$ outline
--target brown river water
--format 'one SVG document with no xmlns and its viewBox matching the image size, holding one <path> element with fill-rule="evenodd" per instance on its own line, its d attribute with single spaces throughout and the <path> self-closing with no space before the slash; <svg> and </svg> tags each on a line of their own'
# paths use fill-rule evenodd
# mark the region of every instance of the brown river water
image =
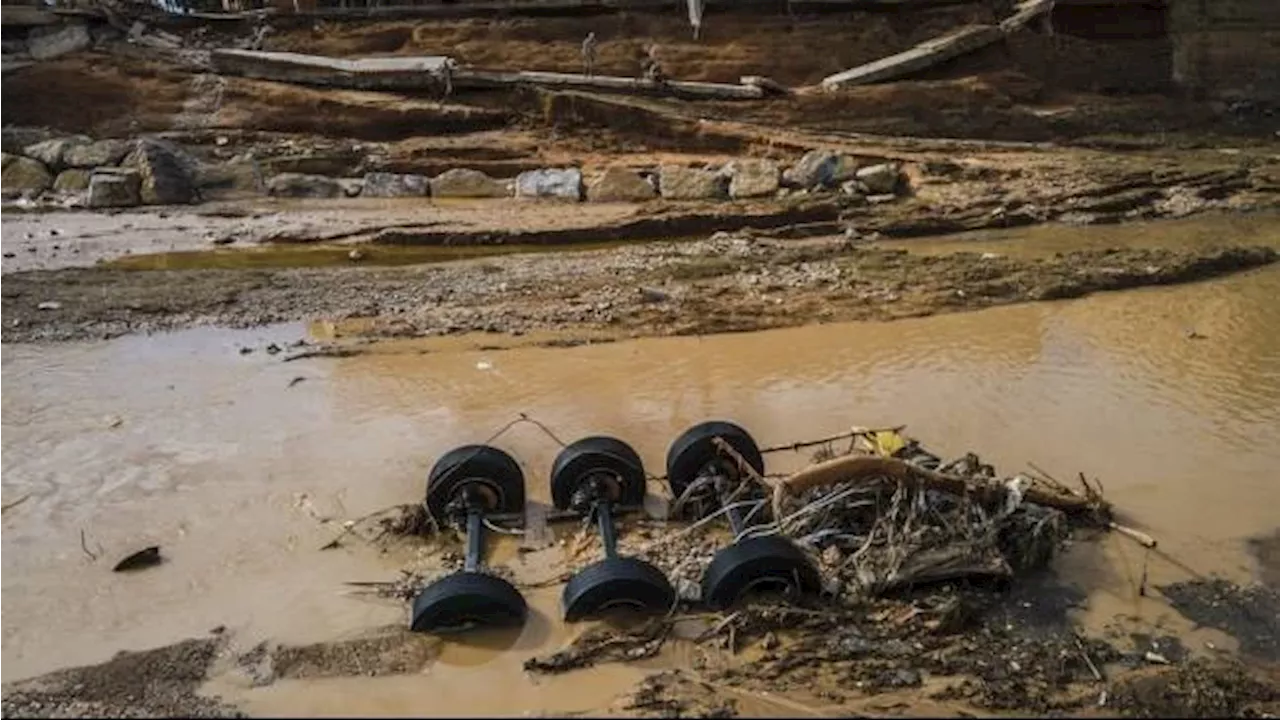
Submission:
<svg viewBox="0 0 1280 720">
<path fill-rule="evenodd" d="M 3 497 L 8 509 L 3 520 L 3 679 L 8 681 L 208 633 L 223 624 L 247 647 L 261 638 L 298 644 L 352 637 L 377 626 L 407 622 L 405 607 L 348 595 L 343 581 L 392 579 L 407 558 L 358 544 L 320 552 L 337 531 L 314 516 L 354 517 L 393 504 L 417 501 L 434 458 L 458 444 L 479 442 L 523 411 L 568 439 L 603 432 L 629 440 L 658 475 L 668 443 L 688 425 L 710 418 L 733 418 L 767 444 L 814 438 L 858 425 L 899 425 L 943 456 L 973 450 L 1008 473 L 1035 464 L 1062 479 L 1096 476 L 1129 523 L 1157 537 L 1164 555 L 1149 559 L 1153 585 L 1204 573 L 1246 582 L 1260 573 L 1245 541 L 1280 527 L 1280 266 L 1221 280 L 886 323 L 853 323 L 701 338 L 663 338 L 563 349 L 475 350 L 486 339 L 388 344 L 372 355 L 285 363 L 261 351 L 242 356 L 237 348 L 298 340 L 309 328 L 293 325 L 242 331 L 206 329 L 93 343 L 3 346 Z M 535 679 L 520 670 L 525 658 L 560 646 L 584 628 L 562 624 L 556 609 L 559 587 L 528 592 L 533 615 L 519 636 L 448 642 L 425 676 L 279 682 L 257 690 L 226 682 L 217 688 L 260 714 L 518 714 L 598 709 L 655 668 L 688 662 L 680 647 L 647 662 Z M 1188 630 L 1160 598 L 1137 596 L 1144 551 L 1130 541 L 1111 537 L 1076 544 L 1057 566 L 1064 577 L 1090 594 L 1082 620 L 1097 628 L 1124 614 Z M 1100 242 L 1198 242 L 1194 234 L 1231 232 L 1231 219 L 1178 226 L 1039 230 L 971 237 L 963 247 L 1003 252 L 1060 250 Z M 531 499 L 544 500 L 556 444 L 531 425 L 520 425 L 495 442 L 523 463 Z M 108 572 L 115 560 L 150 543 L 161 545 L 167 562 L 152 571 L 124 575 Z M 1280 219 L 1249 224 L 1249 240 L 1280 244 Z M 792 714 L 794 708 L 759 697 L 747 714 Z M 805 456 L 773 455 L 770 470 L 795 469 Z M 928 252 L 959 248 L 955 240 L 912 244 Z M 491 554 L 514 555 L 512 542 L 500 539 Z"/>
</svg>

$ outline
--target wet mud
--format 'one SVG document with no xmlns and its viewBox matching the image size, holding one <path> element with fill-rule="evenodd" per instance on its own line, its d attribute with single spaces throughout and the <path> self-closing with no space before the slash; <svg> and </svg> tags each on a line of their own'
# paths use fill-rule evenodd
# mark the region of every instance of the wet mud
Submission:
<svg viewBox="0 0 1280 720">
<path fill-rule="evenodd" d="M 974 253 L 921 255 L 833 240 L 803 245 L 752 236 L 721 235 L 707 241 L 652 245 L 582 254 L 490 258 L 482 262 L 402 268 L 158 271 L 96 269 L 9 274 L 3 289 L 4 342 L 85 339 L 211 324 L 239 327 L 313 319 L 370 321 L 368 334 L 385 337 L 413 337 L 474 331 L 513 334 L 556 331 L 617 338 L 656 335 L 701 335 L 857 319 L 893 319 L 1030 301 L 1072 298 L 1098 292 L 1200 280 L 1264 266 L 1277 260 L 1276 250 L 1268 246 L 1208 248 L 1196 251 L 1121 249 L 1073 252 L 1042 259 L 1018 259 Z"/>
</svg>

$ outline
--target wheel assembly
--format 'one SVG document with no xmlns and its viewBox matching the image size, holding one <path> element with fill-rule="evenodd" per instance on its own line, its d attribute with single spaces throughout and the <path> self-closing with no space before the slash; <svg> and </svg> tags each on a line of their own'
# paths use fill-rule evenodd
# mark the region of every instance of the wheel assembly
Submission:
<svg viewBox="0 0 1280 720">
<path fill-rule="evenodd" d="M 429 474 L 426 503 L 429 513 L 439 522 L 447 522 L 466 528 L 466 552 L 464 569 L 441 579 L 424 588 L 414 600 L 411 627 L 412 631 L 441 633 L 466 629 L 474 626 L 521 625 L 527 614 L 527 604 L 516 588 L 505 580 L 480 570 L 484 547 L 486 514 L 522 512 L 524 505 L 524 477 L 516 461 L 501 450 L 489 446 L 469 445 L 454 450 L 441 457 Z"/>
<path fill-rule="evenodd" d="M 741 486 L 747 481 L 738 465 L 718 451 L 714 438 L 718 437 L 730 445 L 756 473 L 763 473 L 763 458 L 757 444 L 746 430 L 731 422 L 713 421 L 694 426 L 678 437 L 669 450 L 667 458 L 668 479 L 678 507 L 696 503 L 704 516 L 709 508 L 724 507 L 736 541 L 717 553 L 702 578 L 702 600 L 713 609 L 725 609 L 756 591 L 778 592 L 790 597 L 816 593 L 822 586 L 814 564 L 790 539 L 779 535 L 762 535 L 747 537 L 755 511 L 748 513 L 744 506 L 765 502 L 760 488 Z"/>
<path fill-rule="evenodd" d="M 675 592 L 666 576 L 655 566 L 638 558 L 618 557 L 613 511 L 618 505 L 637 505 L 643 501 L 646 477 L 640 458 L 630 446 L 618 439 L 596 436 L 576 441 L 562 450 L 554 462 L 551 477 L 552 501 L 558 509 L 574 511 L 590 517 L 597 523 L 605 551 L 605 559 L 586 567 L 573 576 L 565 587 L 562 598 L 564 620 L 571 622 L 596 616 L 613 607 L 629 607 L 652 611 L 668 611 L 675 602 Z"/>
</svg>

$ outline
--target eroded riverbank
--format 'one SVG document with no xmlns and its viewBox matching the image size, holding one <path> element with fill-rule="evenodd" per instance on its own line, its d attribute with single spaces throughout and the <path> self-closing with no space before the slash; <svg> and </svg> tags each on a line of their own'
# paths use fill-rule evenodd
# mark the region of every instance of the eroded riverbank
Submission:
<svg viewBox="0 0 1280 720">
<path fill-rule="evenodd" d="M 1160 553 L 1149 556 L 1120 536 L 1079 542 L 1055 564 L 1060 577 L 1084 593 L 1070 613 L 1086 632 L 1177 636 L 1193 658 L 1231 650 L 1237 644 L 1227 632 L 1195 628 L 1152 589 L 1211 572 L 1244 584 L 1273 573 L 1249 552 L 1249 541 L 1275 532 L 1273 482 L 1280 401 L 1274 296 L 1276 266 L 1203 283 L 882 323 L 837 324 L 707 338 L 666 338 L 565 349 L 480 350 L 484 336 L 394 341 L 365 356 L 282 363 L 267 353 L 240 354 L 239 347 L 288 344 L 307 335 L 301 325 L 238 331 L 208 329 L 100 342 L 5 346 L 4 475 L 5 502 L 29 498 L 4 514 L 5 682 L 61 667 L 105 661 L 119 650 L 157 647 L 224 627 L 229 657 L 248 655 L 258 643 L 293 645 L 351 640 L 405 620 L 402 604 L 343 595 L 343 582 L 391 580 L 401 568 L 432 560 L 410 544 L 382 552 L 358 542 L 321 552 L 343 519 L 420 497 L 427 467 L 445 449 L 486 436 L 522 409 L 568 437 L 603 431 L 628 439 L 655 468 L 676 432 L 711 415 L 733 417 L 770 444 L 823 435 L 847 426 L 901 423 L 948 457 L 972 448 L 1000 467 L 1020 468 L 1029 460 L 1061 477 L 1080 471 L 1104 481 L 1109 499 L 1134 523 L 1160 540 Z M 609 664 L 548 679 L 524 675 L 523 662 L 554 651 L 589 629 L 557 621 L 558 585 L 530 592 L 536 617 L 519 636 L 477 646 L 445 642 L 404 675 L 281 678 L 258 688 L 245 673 L 213 663 L 207 691 L 252 714 L 436 712 L 454 714 L 591 711 L 642 712 L 630 693 L 649 673 L 693 668 L 702 650 L 680 641 L 640 664 Z M 533 429 L 500 441 L 525 466 L 531 499 L 546 502 L 545 469 L 558 448 Z M 160 543 L 169 561 L 140 575 L 115 576 L 104 566 L 137 546 Z M 549 569 L 501 541 L 489 559 L 539 582 Z M 972 712 L 964 703 L 941 706 L 909 688 L 869 702 Z M 742 714 L 779 714 L 787 708 L 735 695 Z M 843 712 L 884 713 L 851 693 Z M 1215 503 L 1204 503 L 1204 467 L 1218 478 Z M 53 602 L 78 623 L 44 622 Z M 806 458 L 783 454 L 769 469 L 787 471 Z M 704 687 L 668 676 L 661 687 Z M 498 684 L 510 689 L 501 697 L 478 690 Z M 668 698 L 675 691 L 649 689 L 648 700 Z M 1150 589 L 1138 592 L 1145 563 Z"/>
<path fill-rule="evenodd" d="M 620 246 L 593 251 L 502 255 L 469 261 L 397 267 L 353 267 L 151 270 L 106 267 L 9 273 L 3 291 L 4 341 L 70 340 L 207 325 L 240 327 L 316 319 L 343 321 L 367 336 L 412 337 L 478 332 L 520 335 L 550 331 L 581 340 L 667 335 L 697 335 L 850 320 L 902 318 L 1021 302 L 1079 297 L 1093 292 L 1195 281 L 1269 265 L 1280 247 L 1280 215 L 1262 214 L 1231 221 L 1242 230 L 1232 238 L 1204 234 L 1219 218 L 1189 219 L 1151 225 L 1145 233 L 1117 227 L 1058 230 L 1039 233 L 1114 238 L 1079 250 L 1048 253 L 965 252 L 962 239 L 949 245 L 954 252 L 911 253 L 909 243 L 890 248 L 856 239 L 781 240 L 762 232 L 722 233 L 701 241 Z M 1033 237 L 1026 229 L 983 237 Z M 359 251 L 376 263 L 380 249 Z M 146 269 L 145 258 L 132 258 L 128 264 Z"/>
</svg>

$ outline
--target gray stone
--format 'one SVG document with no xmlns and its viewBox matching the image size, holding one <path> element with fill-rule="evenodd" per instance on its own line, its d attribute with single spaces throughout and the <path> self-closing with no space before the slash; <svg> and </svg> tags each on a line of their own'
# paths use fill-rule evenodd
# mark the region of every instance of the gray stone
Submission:
<svg viewBox="0 0 1280 720">
<path fill-rule="evenodd" d="M 9 156 L 4 158 L 0 178 L 0 190 L 6 194 L 31 192 L 38 193 L 50 188 L 53 182 L 53 176 L 45 166 L 37 160 L 25 157 Z"/>
<path fill-rule="evenodd" d="M 46 140 L 27 146 L 22 153 L 28 157 L 39 161 L 55 172 L 66 168 L 65 157 L 73 148 L 89 143 L 90 139 L 80 136 L 70 136 Z"/>
<path fill-rule="evenodd" d="M 371 172 L 364 175 L 363 182 L 362 196 L 387 198 L 396 197 L 422 197 L 429 194 L 429 181 L 426 176 L 414 174 L 401 174 L 382 172 Z"/>
<path fill-rule="evenodd" d="M 326 176 L 295 173 L 282 173 L 271 178 L 267 183 L 267 190 L 270 195 L 281 197 L 310 198 L 330 198 L 339 197 L 344 193 L 339 181 Z"/>
<path fill-rule="evenodd" d="M 790 187 L 808 189 L 831 185 L 840 162 L 839 156 L 834 152 L 822 150 L 814 150 L 807 153 L 793 166 L 783 173 L 783 183 Z"/>
<path fill-rule="evenodd" d="M 778 191 L 780 179 L 779 166 L 771 160 L 736 160 L 726 167 L 731 177 L 728 193 L 730 197 L 736 199 L 772 196 Z"/>
<path fill-rule="evenodd" d="M 82 169 L 68 169 L 60 173 L 54 181 L 53 186 L 54 190 L 61 193 L 77 193 L 82 192 L 88 189 L 92 173 L 88 170 Z"/>
<path fill-rule="evenodd" d="M 130 142 L 122 140 L 101 140 L 84 144 L 74 144 L 67 147 L 62 158 L 62 164 L 67 167 L 74 168 L 91 168 L 118 165 L 130 151 L 132 146 Z"/>
<path fill-rule="evenodd" d="M 509 197 L 511 193 L 506 184 L 494 179 L 479 171 L 469 169 L 455 168 L 442 173 L 430 181 L 430 193 L 434 197 L 473 198 L 486 198 Z"/>
<path fill-rule="evenodd" d="M 859 169 L 856 174 L 856 178 L 867 187 L 869 195 L 893 194 L 897 192 L 903 179 L 901 171 L 898 165 L 893 163 L 884 163 L 870 166 Z"/>
<path fill-rule="evenodd" d="M 68 23 L 60 25 L 33 28 L 29 33 L 27 43 L 30 54 L 35 60 L 46 60 L 70 53 L 86 49 L 90 46 L 92 41 L 87 27 L 81 23 Z"/>
<path fill-rule="evenodd" d="M 595 202 L 642 202 L 656 197 L 657 193 L 652 184 L 635 172 L 623 166 L 611 166 L 588 182 L 586 188 L 587 200 Z"/>
<path fill-rule="evenodd" d="M 333 151 L 279 156 L 263 160 L 262 165 L 267 175 L 287 173 L 325 175 L 336 177 L 355 175 L 357 166 L 364 160 L 362 155 L 350 149 L 341 149 Z"/>
<path fill-rule="evenodd" d="M 127 207 L 139 205 L 141 200 L 142 175 L 134 169 L 113 168 L 95 171 L 91 176 L 88 188 L 88 206 L 94 208 Z"/>
<path fill-rule="evenodd" d="M 666 199 L 681 200 L 695 200 L 718 199 L 725 197 L 727 189 L 725 179 L 721 174 L 713 171 L 670 165 L 661 167 L 659 171 L 660 178 L 659 183 L 661 196 Z"/>
<path fill-rule="evenodd" d="M 582 195 L 582 174 L 578 168 L 566 168 L 562 169 L 550 168 L 527 171 L 519 174 L 516 179 L 516 193 L 517 197 L 546 198 L 576 201 L 580 200 Z"/>
<path fill-rule="evenodd" d="M 337 181 L 342 190 L 343 195 L 347 197 L 356 197 L 362 195 L 365 191 L 365 185 L 364 178 L 339 178 Z"/>
<path fill-rule="evenodd" d="M 173 144 L 151 139 L 145 139 L 138 142 L 135 148 L 123 162 L 121 166 L 136 169 L 141 177 L 141 199 L 144 204 L 184 204 L 192 202 L 197 198 L 195 183 L 197 162 Z"/>
</svg>

